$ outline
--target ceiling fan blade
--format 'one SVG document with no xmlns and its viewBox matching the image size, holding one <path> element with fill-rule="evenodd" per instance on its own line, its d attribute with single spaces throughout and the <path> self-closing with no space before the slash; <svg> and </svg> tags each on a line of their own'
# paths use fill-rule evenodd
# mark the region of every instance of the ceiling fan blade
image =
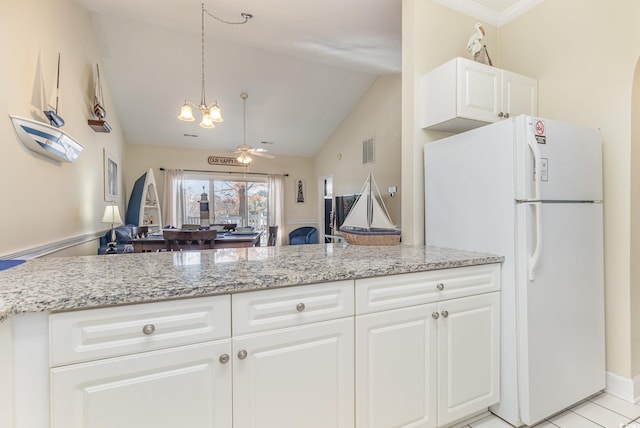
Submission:
<svg viewBox="0 0 640 428">
<path fill-rule="evenodd" d="M 270 159 L 275 159 L 275 157 L 276 156 L 262 152 L 253 151 L 249 154 Z"/>
</svg>

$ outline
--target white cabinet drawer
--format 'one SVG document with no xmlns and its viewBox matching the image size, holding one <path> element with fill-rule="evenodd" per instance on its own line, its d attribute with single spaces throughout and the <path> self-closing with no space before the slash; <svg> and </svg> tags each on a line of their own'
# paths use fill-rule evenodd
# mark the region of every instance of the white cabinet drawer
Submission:
<svg viewBox="0 0 640 428">
<path fill-rule="evenodd" d="M 500 264 L 483 265 L 462 267 L 381 277 L 360 279 L 356 280 L 356 314 L 362 314 L 404 307 L 499 290 L 500 286 Z"/>
<path fill-rule="evenodd" d="M 55 366 L 116 356 L 230 337 L 230 295 L 216 296 L 86 310 L 52 314 L 49 319 L 50 329 L 50 365 Z"/>
<path fill-rule="evenodd" d="M 267 290 L 235 294 L 232 297 L 232 313 L 233 335 L 249 333 L 293 326 L 350 316 L 354 315 L 354 302 L 353 281 L 334 282 Z"/>
</svg>

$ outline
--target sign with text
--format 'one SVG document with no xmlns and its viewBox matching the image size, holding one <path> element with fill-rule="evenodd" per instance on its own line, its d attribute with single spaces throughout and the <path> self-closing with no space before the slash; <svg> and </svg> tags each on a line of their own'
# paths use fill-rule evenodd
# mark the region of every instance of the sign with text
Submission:
<svg viewBox="0 0 640 428">
<path fill-rule="evenodd" d="M 211 165 L 215 165 L 236 166 L 245 166 L 234 157 L 209 156 L 208 159 L 208 163 Z"/>
</svg>

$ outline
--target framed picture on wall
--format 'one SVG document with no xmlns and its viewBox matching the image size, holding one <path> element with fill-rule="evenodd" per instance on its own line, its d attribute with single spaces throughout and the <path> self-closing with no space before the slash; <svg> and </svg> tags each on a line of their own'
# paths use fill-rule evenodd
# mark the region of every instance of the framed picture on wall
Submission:
<svg viewBox="0 0 640 428">
<path fill-rule="evenodd" d="M 301 203 L 305 202 L 304 201 L 304 184 L 303 180 L 300 179 L 296 179 L 294 185 L 295 183 L 294 193 L 295 191 L 296 198 L 296 202 Z"/>
<path fill-rule="evenodd" d="M 104 149 L 104 198 L 106 202 L 114 201 L 118 201 L 119 197 L 118 190 L 118 181 L 119 167 L 114 157 Z"/>
</svg>

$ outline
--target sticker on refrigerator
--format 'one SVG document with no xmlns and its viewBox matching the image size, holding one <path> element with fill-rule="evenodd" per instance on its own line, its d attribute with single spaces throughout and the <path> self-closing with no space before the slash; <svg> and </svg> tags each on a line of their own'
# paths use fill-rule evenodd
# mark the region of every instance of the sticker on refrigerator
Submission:
<svg viewBox="0 0 640 428">
<path fill-rule="evenodd" d="M 546 144 L 546 134 L 544 121 L 540 120 L 536 120 L 534 124 L 535 132 L 535 137 L 538 144 Z"/>
<path fill-rule="evenodd" d="M 548 158 L 541 158 L 541 169 L 540 173 L 541 181 L 545 182 L 548 181 Z"/>
<path fill-rule="evenodd" d="M 548 158 L 540 158 L 540 180 L 543 181 L 548 181 Z M 532 180 L 536 182 L 537 172 L 537 166 L 535 162 L 534 161 L 533 170 L 533 175 Z"/>
</svg>

